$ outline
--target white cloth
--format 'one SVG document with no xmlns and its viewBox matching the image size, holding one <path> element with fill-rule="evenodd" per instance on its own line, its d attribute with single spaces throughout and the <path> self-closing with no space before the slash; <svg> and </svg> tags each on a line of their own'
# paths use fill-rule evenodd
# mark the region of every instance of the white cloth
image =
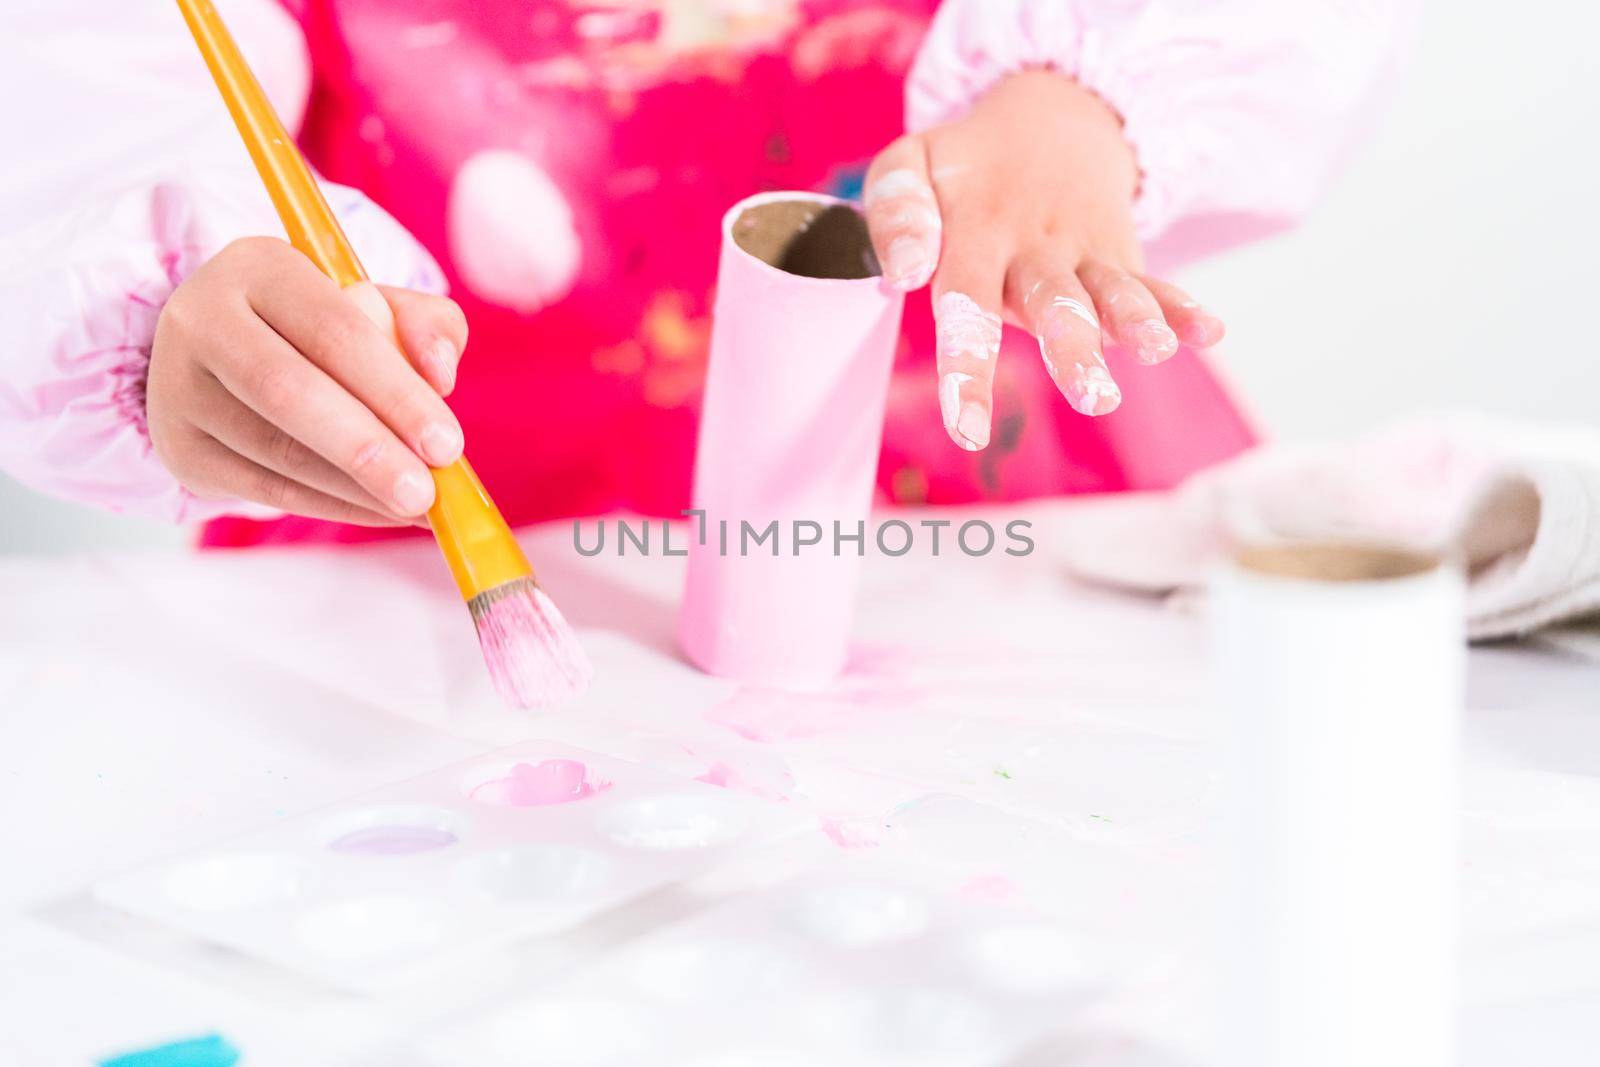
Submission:
<svg viewBox="0 0 1600 1067">
<path fill-rule="evenodd" d="M 1468 569 L 1468 631 L 1475 641 L 1514 636 L 1600 612 L 1600 431 L 1584 427 L 1553 427 L 1467 415 L 1447 415 L 1396 424 L 1353 442 L 1290 446 L 1269 444 L 1194 477 L 1172 493 L 1111 498 L 1079 514 L 1065 532 L 1068 564 L 1077 575 L 1092 581 L 1150 592 L 1179 591 L 1199 587 L 1211 565 L 1239 544 L 1292 540 L 1350 540 L 1401 545 L 1451 555 Z"/>
</svg>

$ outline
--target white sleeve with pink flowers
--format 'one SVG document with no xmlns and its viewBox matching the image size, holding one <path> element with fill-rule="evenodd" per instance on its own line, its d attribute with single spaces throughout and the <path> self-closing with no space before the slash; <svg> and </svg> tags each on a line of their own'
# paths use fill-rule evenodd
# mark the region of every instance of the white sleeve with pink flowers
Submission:
<svg viewBox="0 0 1600 1067">
<path fill-rule="evenodd" d="M 1119 114 L 1141 170 L 1135 221 L 1154 258 L 1168 265 L 1286 228 L 1306 213 L 1358 137 L 1365 131 L 1416 29 L 1417 0 L 944 0 L 912 71 L 908 89 L 908 124 L 916 131 L 950 120 L 1005 75 L 1028 68 L 1056 69 L 1100 96 Z"/>
<path fill-rule="evenodd" d="M 7 13 L 8 30 L 0 52 L 0 144 L 19 148 L 0 169 L 0 470 L 44 493 L 178 522 L 225 514 L 276 514 L 238 502 L 200 500 L 179 486 L 152 451 L 145 424 L 144 383 L 156 321 L 167 297 L 186 276 L 236 237 L 283 232 L 174 4 L 116 0 L 23 0 L 21 13 Z M 299 26 L 271 0 L 220 0 L 219 6 L 286 124 L 297 128 L 310 90 L 309 61 Z M 376 280 L 443 292 L 443 277 L 434 261 L 392 218 L 353 190 L 327 184 L 326 193 Z"/>
</svg>

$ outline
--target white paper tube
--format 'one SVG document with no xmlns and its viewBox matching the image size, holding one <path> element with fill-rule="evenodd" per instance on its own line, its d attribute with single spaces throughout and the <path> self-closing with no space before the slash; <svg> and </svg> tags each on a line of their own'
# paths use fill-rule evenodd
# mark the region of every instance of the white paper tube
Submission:
<svg viewBox="0 0 1600 1067">
<path fill-rule="evenodd" d="M 803 193 L 769 193 L 743 201 L 725 217 L 707 380 L 697 451 L 693 499 L 703 518 L 691 526 L 686 591 L 680 619 L 680 642 L 691 660 L 706 671 L 764 685 L 805 688 L 823 685 L 839 673 L 845 660 L 862 547 L 873 538 L 854 539 L 868 518 L 903 297 L 882 284 L 859 213 L 840 200 Z M 743 524 L 759 535 L 777 521 L 776 541 L 750 545 Z M 820 543 L 798 546 L 816 535 Z"/>
<path fill-rule="evenodd" d="M 1457 977 L 1458 733 L 1464 673 L 1463 589 L 1457 571 L 1428 558 L 1380 549 L 1302 545 L 1247 551 L 1216 577 L 1211 605 L 1216 693 L 1227 728 L 1230 864 L 1224 890 L 1219 1062 L 1234 1067 L 1449 1067 L 1453 1065 Z"/>
</svg>

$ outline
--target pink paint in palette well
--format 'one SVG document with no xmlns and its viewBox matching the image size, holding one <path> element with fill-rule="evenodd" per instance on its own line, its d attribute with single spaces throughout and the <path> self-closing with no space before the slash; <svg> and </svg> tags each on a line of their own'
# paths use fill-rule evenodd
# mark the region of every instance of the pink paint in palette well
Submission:
<svg viewBox="0 0 1600 1067">
<path fill-rule="evenodd" d="M 468 792 L 468 798 L 477 803 L 513 807 L 535 807 L 557 805 L 585 799 L 610 788 L 611 783 L 595 775 L 582 762 L 566 759 L 552 759 L 533 763 L 517 763 L 508 768 L 503 776 L 489 779 L 474 786 Z"/>
</svg>

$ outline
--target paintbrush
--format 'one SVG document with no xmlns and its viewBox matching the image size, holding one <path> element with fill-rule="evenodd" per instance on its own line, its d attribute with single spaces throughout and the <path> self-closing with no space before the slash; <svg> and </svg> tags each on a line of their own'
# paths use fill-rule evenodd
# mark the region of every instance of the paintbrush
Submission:
<svg viewBox="0 0 1600 1067">
<path fill-rule="evenodd" d="M 583 691 L 593 671 L 575 636 L 550 598 L 537 584 L 531 567 L 501 514 L 464 458 L 432 472 L 437 495 L 427 519 L 474 621 L 489 672 L 504 700 L 520 708 L 546 705 Z M 210 0 L 176 0 L 293 245 L 342 288 L 369 280 L 303 159 Z"/>
</svg>

